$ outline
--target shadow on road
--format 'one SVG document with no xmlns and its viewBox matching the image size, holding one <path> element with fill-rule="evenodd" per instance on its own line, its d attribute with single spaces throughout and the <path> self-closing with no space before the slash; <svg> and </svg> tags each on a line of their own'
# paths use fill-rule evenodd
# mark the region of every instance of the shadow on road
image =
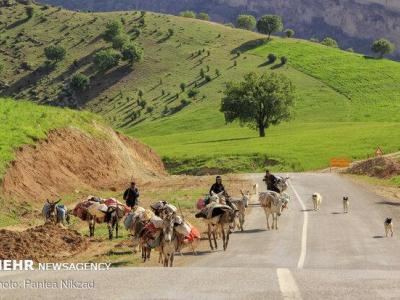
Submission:
<svg viewBox="0 0 400 300">
<path fill-rule="evenodd" d="M 333 212 L 330 214 L 336 215 L 343 214 L 340 212 Z"/>
<path fill-rule="evenodd" d="M 253 233 L 268 231 L 265 229 L 248 229 L 250 230 L 238 231 L 233 232 L 233 234 L 238 234 Z"/>
<path fill-rule="evenodd" d="M 377 204 L 385 205 L 396 206 L 400 206 L 400 202 L 384 201 L 379 201 L 381 202 L 377 202 Z"/>
<path fill-rule="evenodd" d="M 306 212 L 315 211 L 312 209 L 305 209 L 301 210 L 301 212 Z"/>
<path fill-rule="evenodd" d="M 377 239 L 384 238 L 384 236 L 380 235 L 376 236 L 373 236 L 374 239 Z"/>
<path fill-rule="evenodd" d="M 183 254 L 177 254 L 175 255 L 182 256 L 202 256 L 214 253 L 223 251 L 222 248 L 221 250 L 217 250 L 213 251 L 209 250 L 200 251 L 196 251 L 196 255 L 195 253 L 194 255 L 192 251 L 181 253 Z"/>
</svg>

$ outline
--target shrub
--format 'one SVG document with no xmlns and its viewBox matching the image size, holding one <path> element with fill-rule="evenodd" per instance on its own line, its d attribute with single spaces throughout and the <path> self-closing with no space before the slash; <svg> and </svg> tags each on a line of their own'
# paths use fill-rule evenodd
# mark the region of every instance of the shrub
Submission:
<svg viewBox="0 0 400 300">
<path fill-rule="evenodd" d="M 194 11 L 186 10 L 188 11 L 184 11 L 180 13 L 180 16 L 188 18 L 196 18 L 196 13 Z"/>
<path fill-rule="evenodd" d="M 285 65 L 287 63 L 288 59 L 286 56 L 282 56 L 280 59 L 281 63 L 281 65 Z"/>
<path fill-rule="evenodd" d="M 34 11 L 34 7 L 30 6 L 26 6 L 25 8 L 25 12 L 28 19 L 31 19 L 33 17 L 35 9 Z"/>
<path fill-rule="evenodd" d="M 107 23 L 106 28 L 106 29 L 102 35 L 104 40 L 108 42 L 112 42 L 114 38 L 120 35 L 123 31 L 122 25 L 120 21 L 115 20 Z"/>
<path fill-rule="evenodd" d="M 221 74 L 220 70 L 218 69 L 217 70 L 216 68 L 215 73 L 218 78 Z"/>
<path fill-rule="evenodd" d="M 269 63 L 274 63 L 277 59 L 276 55 L 272 53 L 270 53 L 267 57 Z"/>
<path fill-rule="evenodd" d="M 205 75 L 204 79 L 205 79 L 206 82 L 210 82 L 212 79 L 210 75 Z"/>
<path fill-rule="evenodd" d="M 173 36 L 174 34 L 174 30 L 171 28 L 168 29 L 168 34 L 169 36 Z"/>
<path fill-rule="evenodd" d="M 138 61 L 142 60 L 144 54 L 142 49 L 132 42 L 128 43 L 130 44 L 125 44 L 122 49 L 122 59 L 132 64 L 135 62 L 140 62 Z"/>
<path fill-rule="evenodd" d="M 329 47 L 337 48 L 339 47 L 337 41 L 332 38 L 328 37 L 324 38 L 321 42 L 321 44 Z"/>
<path fill-rule="evenodd" d="M 184 92 L 186 88 L 186 84 L 182 82 L 180 85 L 180 88 L 182 92 Z"/>
<path fill-rule="evenodd" d="M 204 69 L 201 69 L 200 72 L 200 77 L 203 78 L 205 77 L 205 73 Z"/>
<path fill-rule="evenodd" d="M 295 35 L 295 31 L 291 29 L 286 29 L 285 32 L 286 37 L 290 38 L 294 36 Z"/>
<path fill-rule="evenodd" d="M 112 41 L 112 46 L 114 49 L 121 50 L 124 46 L 124 45 L 128 43 L 128 39 L 126 35 L 122 34 L 118 34 L 120 35 L 115 36 Z"/>
<path fill-rule="evenodd" d="M 254 30 L 257 22 L 254 16 L 250 15 L 239 15 L 236 21 L 237 23 L 237 27 L 243 29 L 250 30 Z"/>
<path fill-rule="evenodd" d="M 49 61 L 56 62 L 58 62 L 64 59 L 66 55 L 66 51 L 62 46 L 58 46 L 52 45 L 53 46 L 49 46 L 44 49 L 44 53 L 46 57 Z"/>
<path fill-rule="evenodd" d="M 188 96 L 190 98 L 194 98 L 199 94 L 199 90 L 195 89 L 191 89 L 190 91 L 189 89 Z"/>
<path fill-rule="evenodd" d="M 197 16 L 198 19 L 203 20 L 209 21 L 210 19 L 209 15 L 208 14 L 204 12 L 200 12 Z"/>
<path fill-rule="evenodd" d="M 147 106 L 146 111 L 148 113 L 152 113 L 154 111 L 154 107 L 152 106 Z"/>
<path fill-rule="evenodd" d="M 94 57 L 94 63 L 96 67 L 99 71 L 105 71 L 110 69 L 118 65 L 120 60 L 122 58 L 120 53 L 112 49 L 107 49 L 109 50 L 103 50 L 97 53 Z"/>
<path fill-rule="evenodd" d="M 89 87 L 90 83 L 90 79 L 85 75 L 80 73 L 76 73 L 72 78 L 70 83 L 70 87 L 75 91 L 82 91 L 86 90 Z"/>
</svg>

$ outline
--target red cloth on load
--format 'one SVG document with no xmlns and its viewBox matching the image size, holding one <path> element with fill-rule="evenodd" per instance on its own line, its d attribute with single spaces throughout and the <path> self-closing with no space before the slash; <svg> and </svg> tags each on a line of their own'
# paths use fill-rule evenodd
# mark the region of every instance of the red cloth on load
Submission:
<svg viewBox="0 0 400 300">
<path fill-rule="evenodd" d="M 117 200 L 113 198 L 109 198 L 111 199 L 106 199 L 104 200 L 104 204 L 108 206 L 106 207 L 116 207 L 118 203 L 119 208 L 120 207 L 123 207 L 124 209 L 124 214 L 126 214 L 130 213 L 131 209 L 131 208 L 122 203 Z"/>
<path fill-rule="evenodd" d="M 200 239 L 200 233 L 196 228 L 192 226 L 192 227 L 191 231 L 189 235 L 185 237 L 185 241 L 190 242 L 192 242 L 197 239 Z"/>
<path fill-rule="evenodd" d="M 88 216 L 87 208 L 93 204 L 93 202 L 89 201 L 85 201 L 77 204 L 73 210 L 73 215 L 79 218 L 84 221 L 87 220 Z"/>
<path fill-rule="evenodd" d="M 200 210 L 204 208 L 206 206 L 205 201 L 204 199 L 200 198 L 199 200 L 198 198 L 197 205 L 197 209 Z"/>
</svg>

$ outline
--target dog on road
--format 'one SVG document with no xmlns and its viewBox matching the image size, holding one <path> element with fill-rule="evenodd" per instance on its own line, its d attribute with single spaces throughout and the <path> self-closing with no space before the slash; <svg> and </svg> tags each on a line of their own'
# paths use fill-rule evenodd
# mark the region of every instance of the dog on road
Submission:
<svg viewBox="0 0 400 300">
<path fill-rule="evenodd" d="M 320 209 L 320 207 L 322 200 L 322 196 L 318 193 L 314 193 L 312 196 L 313 205 L 314 207 L 314 211 L 316 211 Z"/>
<path fill-rule="evenodd" d="M 343 209 L 344 213 L 348 213 L 349 211 L 349 198 L 348 196 L 344 196 L 343 199 Z"/>
<path fill-rule="evenodd" d="M 385 236 L 388 237 L 389 231 L 392 238 L 393 236 L 393 223 L 392 218 L 386 218 L 385 223 L 384 221 Z"/>
</svg>

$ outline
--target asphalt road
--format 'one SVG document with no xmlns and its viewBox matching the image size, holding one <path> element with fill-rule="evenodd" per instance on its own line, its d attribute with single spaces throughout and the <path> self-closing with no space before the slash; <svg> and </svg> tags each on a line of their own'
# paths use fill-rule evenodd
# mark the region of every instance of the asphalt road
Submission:
<svg viewBox="0 0 400 300">
<path fill-rule="evenodd" d="M 36 281 L 47 280 L 57 281 L 70 278 L 79 281 L 94 281 L 96 288 L 88 290 L 66 289 L 0 289 L 0 299 L 108 299 L 112 298 L 117 299 L 400 299 L 400 241 L 396 233 L 393 238 L 385 238 L 383 224 L 385 217 L 392 216 L 396 226 L 400 216 L 400 204 L 380 197 L 372 193 L 336 174 L 303 173 L 305 174 L 289 174 L 291 178 L 289 192 L 291 199 L 290 206 L 279 219 L 279 231 L 266 231 L 265 215 L 259 206 L 253 203 L 245 224 L 245 232 L 232 234 L 227 252 L 220 251 L 201 253 L 193 259 L 191 266 L 170 269 L 158 268 L 122 268 L 101 272 L 0 272 L 0 283 L 8 280 L 19 282 L 27 279 Z M 321 210 L 317 212 L 311 211 L 311 196 L 312 192 L 319 192 L 323 197 Z M 348 195 L 350 199 L 350 213 L 342 214 L 342 195 Z M 261 174 L 254 174 L 249 176 L 262 187 Z"/>
</svg>

